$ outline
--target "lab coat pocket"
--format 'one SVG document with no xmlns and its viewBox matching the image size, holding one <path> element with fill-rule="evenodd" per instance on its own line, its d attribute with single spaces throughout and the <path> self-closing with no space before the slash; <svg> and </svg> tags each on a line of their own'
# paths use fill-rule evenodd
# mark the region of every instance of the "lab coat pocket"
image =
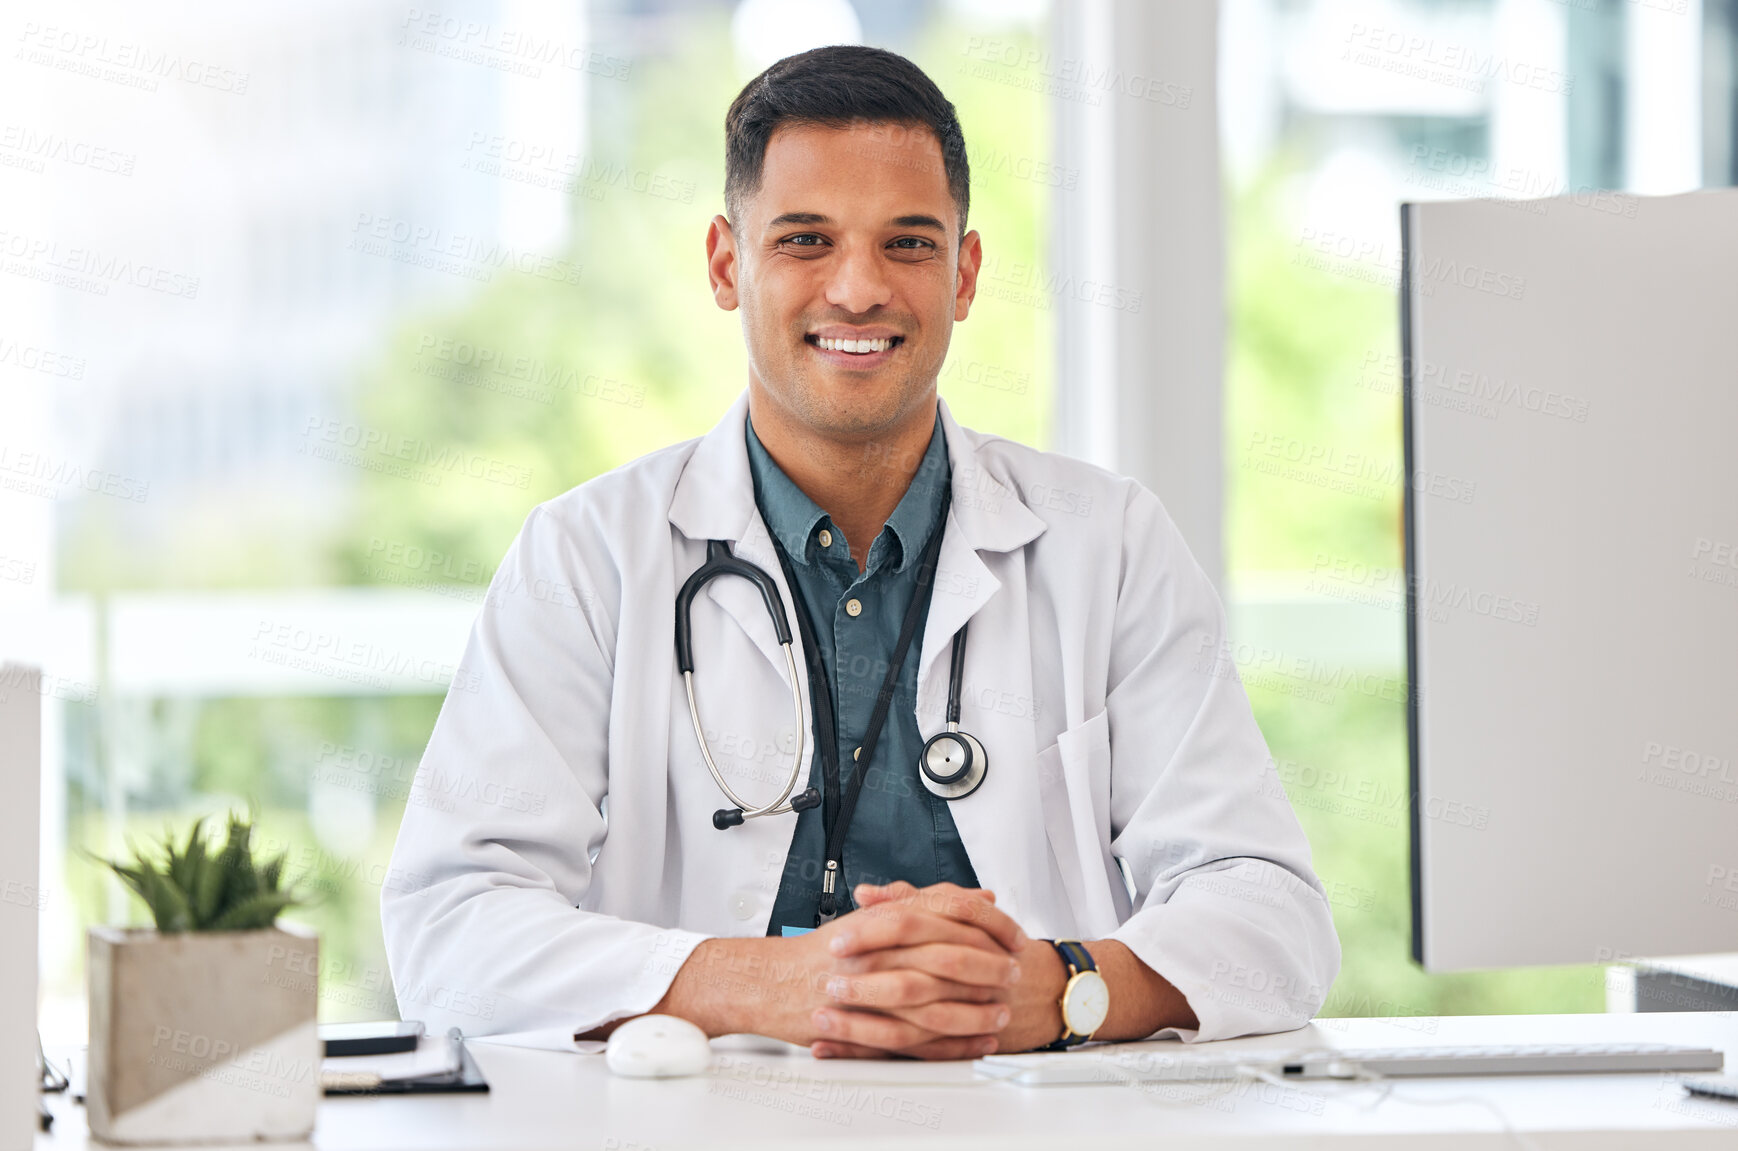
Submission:
<svg viewBox="0 0 1738 1151">
<path fill-rule="evenodd" d="M 1077 937 L 1087 939 L 1104 937 L 1117 927 L 1126 913 L 1126 888 L 1110 851 L 1109 804 L 1111 759 L 1108 712 L 1102 711 L 1061 733 L 1056 743 L 1037 754 L 1045 824 L 1050 846 L 1071 905 Z"/>
</svg>

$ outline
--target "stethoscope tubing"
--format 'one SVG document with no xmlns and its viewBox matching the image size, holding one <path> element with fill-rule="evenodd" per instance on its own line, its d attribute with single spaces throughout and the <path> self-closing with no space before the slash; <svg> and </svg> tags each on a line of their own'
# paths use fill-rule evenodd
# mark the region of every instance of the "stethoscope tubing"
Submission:
<svg viewBox="0 0 1738 1151">
<path fill-rule="evenodd" d="M 739 811 L 742 819 L 781 814 L 796 810 L 788 801 L 801 777 L 805 751 L 802 699 L 792 645 L 788 642 L 781 645 L 786 661 L 792 691 L 795 729 L 795 749 L 792 769 L 778 798 L 769 804 L 759 807 L 745 801 L 734 792 L 715 763 L 701 724 L 694 686 L 694 674 L 691 668 L 682 672 L 693 727 L 707 768 L 720 789 Z"/>
<path fill-rule="evenodd" d="M 692 723 L 708 772 L 736 809 L 733 819 L 727 811 L 716 812 L 713 824 L 722 829 L 747 819 L 797 810 L 789 801 L 806 768 L 802 695 L 793 650 L 793 641 L 781 592 L 773 578 L 763 569 L 734 555 L 725 541 L 709 540 L 706 562 L 687 579 L 677 595 L 675 605 L 675 642 L 678 667 L 682 674 Z M 791 767 L 784 789 L 773 803 L 759 806 L 744 801 L 729 785 L 715 761 L 701 723 L 694 684 L 694 666 L 690 620 L 692 600 L 709 580 L 725 574 L 746 578 L 759 589 L 786 660 L 793 701 L 795 749 Z"/>
</svg>

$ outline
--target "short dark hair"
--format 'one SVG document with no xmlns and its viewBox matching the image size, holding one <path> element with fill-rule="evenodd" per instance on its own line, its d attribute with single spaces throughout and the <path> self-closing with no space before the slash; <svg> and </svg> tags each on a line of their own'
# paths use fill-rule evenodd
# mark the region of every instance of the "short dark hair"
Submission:
<svg viewBox="0 0 1738 1151">
<path fill-rule="evenodd" d="M 744 196 L 759 192 L 767 145 L 777 128 L 793 125 L 845 128 L 857 123 L 888 123 L 925 127 L 938 139 L 950 194 L 956 206 L 963 236 L 969 204 L 969 170 L 963 133 L 954 108 L 930 78 L 909 59 L 884 49 L 859 45 L 829 45 L 781 59 L 750 81 L 734 100 L 726 116 L 725 209 L 733 225 L 739 223 L 738 208 Z"/>
</svg>

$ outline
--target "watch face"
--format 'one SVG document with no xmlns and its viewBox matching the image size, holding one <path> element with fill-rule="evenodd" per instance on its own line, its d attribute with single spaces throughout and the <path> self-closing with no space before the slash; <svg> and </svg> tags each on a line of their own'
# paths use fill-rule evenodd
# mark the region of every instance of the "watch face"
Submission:
<svg viewBox="0 0 1738 1151">
<path fill-rule="evenodd" d="M 1075 975 L 1066 987 L 1062 1002 L 1062 1015 L 1070 1031 L 1082 1035 L 1089 1035 L 1102 1026 L 1108 1014 L 1109 1004 L 1108 986 L 1101 974 L 1094 970 Z"/>
</svg>

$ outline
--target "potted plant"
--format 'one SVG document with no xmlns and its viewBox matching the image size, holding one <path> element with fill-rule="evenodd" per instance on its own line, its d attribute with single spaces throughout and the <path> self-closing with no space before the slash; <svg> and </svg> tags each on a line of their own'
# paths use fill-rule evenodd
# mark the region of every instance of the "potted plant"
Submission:
<svg viewBox="0 0 1738 1151">
<path fill-rule="evenodd" d="M 130 865 L 101 859 L 146 903 L 156 929 L 93 927 L 88 932 L 89 1051 L 86 1108 L 92 1134 L 117 1143 L 204 1142 L 306 1138 L 314 1127 L 321 1055 L 317 1029 L 318 936 L 275 926 L 278 913 L 301 902 L 283 883 L 284 855 L 261 863 L 250 848 L 251 823 L 231 813 L 222 847 L 207 843 L 203 818 L 196 823 L 180 849 L 169 835 L 152 854 L 135 849 Z"/>
</svg>

